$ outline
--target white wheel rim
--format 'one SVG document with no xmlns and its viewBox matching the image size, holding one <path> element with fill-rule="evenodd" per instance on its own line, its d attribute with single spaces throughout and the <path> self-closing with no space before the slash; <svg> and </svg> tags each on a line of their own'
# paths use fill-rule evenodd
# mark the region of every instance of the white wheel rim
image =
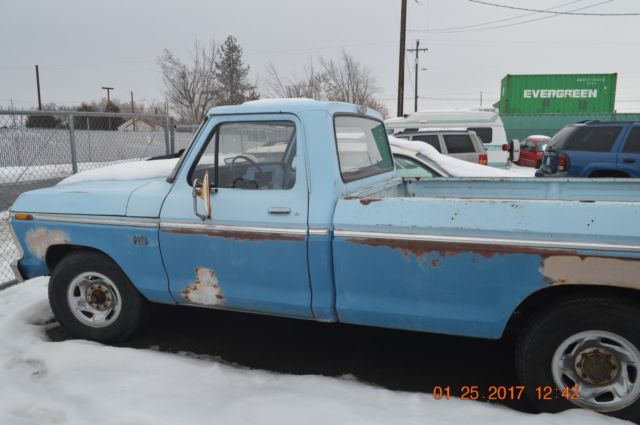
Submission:
<svg viewBox="0 0 640 425">
<path fill-rule="evenodd" d="M 602 412 L 616 411 L 624 408 L 635 402 L 640 397 L 640 349 L 623 337 L 611 332 L 596 330 L 589 330 L 572 335 L 560 344 L 552 357 L 552 369 L 553 379 L 560 392 L 568 387 L 579 386 L 578 399 L 569 401 L 581 407 Z"/>
<path fill-rule="evenodd" d="M 117 287 L 112 280 L 100 273 L 94 272 L 86 272 L 80 274 L 73 279 L 69 285 L 67 291 L 67 300 L 68 306 L 74 317 L 83 324 L 93 328 L 102 328 L 110 325 L 118 318 L 122 308 L 122 299 Z"/>
</svg>

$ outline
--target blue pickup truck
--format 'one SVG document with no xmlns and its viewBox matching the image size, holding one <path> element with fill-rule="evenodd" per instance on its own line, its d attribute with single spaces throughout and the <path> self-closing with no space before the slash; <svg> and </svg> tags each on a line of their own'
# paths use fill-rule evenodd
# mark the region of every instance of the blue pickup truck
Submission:
<svg viewBox="0 0 640 425">
<path fill-rule="evenodd" d="M 106 175 L 102 181 L 78 181 L 22 194 L 11 208 L 10 217 L 22 258 L 12 265 L 19 279 L 50 274 L 49 299 L 56 318 L 74 336 L 108 343 L 129 338 L 141 325 L 149 302 L 188 305 L 317 320 L 494 339 L 499 339 L 508 331 L 518 334 L 515 356 L 522 391 L 544 412 L 578 406 L 627 418 L 640 417 L 640 183 L 635 181 L 546 179 L 404 179 L 396 177 L 386 132 L 380 115 L 364 107 L 330 102 L 273 100 L 213 108 L 169 177 L 121 180 Z"/>
</svg>

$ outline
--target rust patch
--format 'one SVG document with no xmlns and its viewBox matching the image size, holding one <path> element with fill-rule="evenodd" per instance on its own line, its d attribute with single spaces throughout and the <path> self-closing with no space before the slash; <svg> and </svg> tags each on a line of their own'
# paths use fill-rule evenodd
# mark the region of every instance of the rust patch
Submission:
<svg viewBox="0 0 640 425">
<path fill-rule="evenodd" d="M 35 256 L 40 259 L 44 259 L 44 258 L 49 247 L 53 245 L 66 244 L 70 243 L 70 238 L 64 232 L 57 230 L 49 230 L 45 228 L 37 228 L 29 230 L 26 236 L 26 241 L 29 251 Z"/>
<path fill-rule="evenodd" d="M 431 267 L 433 268 L 437 267 L 438 261 L 436 259 L 432 259 L 431 262 Z"/>
<path fill-rule="evenodd" d="M 210 306 L 219 306 L 224 304 L 225 300 L 223 293 L 218 281 L 216 273 L 210 269 L 202 267 L 198 267 L 195 271 L 196 276 L 196 280 L 188 285 L 181 293 L 182 297 L 187 301 L 191 303 Z"/>
<path fill-rule="evenodd" d="M 540 272 L 545 276 L 545 280 L 552 285 L 580 284 L 589 285 L 604 285 L 640 289 L 640 260 L 605 257 L 587 257 L 560 255 L 554 255 L 544 258 L 541 265 Z"/>
<path fill-rule="evenodd" d="M 383 200 L 380 198 L 367 198 L 363 199 L 359 199 L 361 200 L 359 201 L 362 205 L 366 206 L 374 202 L 377 202 Z"/>
<path fill-rule="evenodd" d="M 440 257 L 453 256 L 460 254 L 469 254 L 478 255 L 488 259 L 492 258 L 497 255 L 516 254 L 530 254 L 539 255 L 545 257 L 552 255 L 567 256 L 576 254 L 574 250 L 553 250 L 538 248 L 497 245 L 475 244 L 469 244 L 446 242 L 440 242 L 418 241 L 393 239 L 371 238 L 353 238 L 347 240 L 347 242 L 375 247 L 384 247 L 401 251 L 403 255 L 407 256 L 412 254 L 418 257 L 433 253 L 437 253 Z"/>
<path fill-rule="evenodd" d="M 274 233 L 252 232 L 245 232 L 224 230 L 188 229 L 166 229 L 161 229 L 162 232 L 186 235 L 202 235 L 210 237 L 221 237 L 225 239 L 239 240 L 259 242 L 260 241 L 274 240 L 293 241 L 303 241 L 306 237 L 303 235 L 285 235 Z"/>
</svg>

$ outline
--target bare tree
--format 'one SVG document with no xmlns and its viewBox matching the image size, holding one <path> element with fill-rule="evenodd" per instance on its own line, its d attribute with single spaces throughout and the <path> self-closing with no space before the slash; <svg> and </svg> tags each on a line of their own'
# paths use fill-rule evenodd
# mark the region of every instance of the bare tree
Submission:
<svg viewBox="0 0 640 425">
<path fill-rule="evenodd" d="M 299 98 L 324 99 L 324 95 L 325 75 L 316 71 L 313 66 L 312 60 L 305 69 L 305 75 L 301 78 L 293 77 L 285 80 L 281 78 L 273 63 L 269 63 L 267 70 L 267 83 L 268 91 L 273 97 L 294 98 Z"/>
<path fill-rule="evenodd" d="M 346 102 L 361 105 L 365 105 L 381 113 L 384 117 L 388 117 L 388 109 L 379 101 L 375 97 L 376 90 L 375 83 L 375 78 L 370 68 L 360 62 L 344 50 L 338 59 L 330 59 L 320 58 L 321 72 L 314 69 L 312 61 L 305 69 L 305 75 L 301 78 L 284 79 L 278 72 L 273 64 L 268 65 L 266 82 L 269 94 L 276 97 L 306 97 L 319 100 L 328 100 Z"/>
<path fill-rule="evenodd" d="M 185 64 L 166 48 L 158 60 L 165 86 L 164 93 L 172 107 L 182 120 L 186 120 L 196 123 L 202 120 L 210 107 L 214 106 L 216 99 L 216 67 L 215 56 L 216 48 L 213 40 L 207 48 L 202 46 L 196 41 L 194 47 L 191 64 Z"/>
</svg>

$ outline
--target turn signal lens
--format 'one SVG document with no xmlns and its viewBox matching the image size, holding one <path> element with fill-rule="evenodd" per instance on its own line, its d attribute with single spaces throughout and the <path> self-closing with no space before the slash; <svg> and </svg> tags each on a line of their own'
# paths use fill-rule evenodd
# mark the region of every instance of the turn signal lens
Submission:
<svg viewBox="0 0 640 425">
<path fill-rule="evenodd" d="M 19 213 L 14 216 L 16 220 L 24 220 L 28 221 L 33 220 L 33 216 L 29 214 L 23 214 Z"/>
<path fill-rule="evenodd" d="M 480 154 L 479 159 L 479 163 L 482 165 L 488 165 L 488 155 L 486 154 Z"/>
</svg>

